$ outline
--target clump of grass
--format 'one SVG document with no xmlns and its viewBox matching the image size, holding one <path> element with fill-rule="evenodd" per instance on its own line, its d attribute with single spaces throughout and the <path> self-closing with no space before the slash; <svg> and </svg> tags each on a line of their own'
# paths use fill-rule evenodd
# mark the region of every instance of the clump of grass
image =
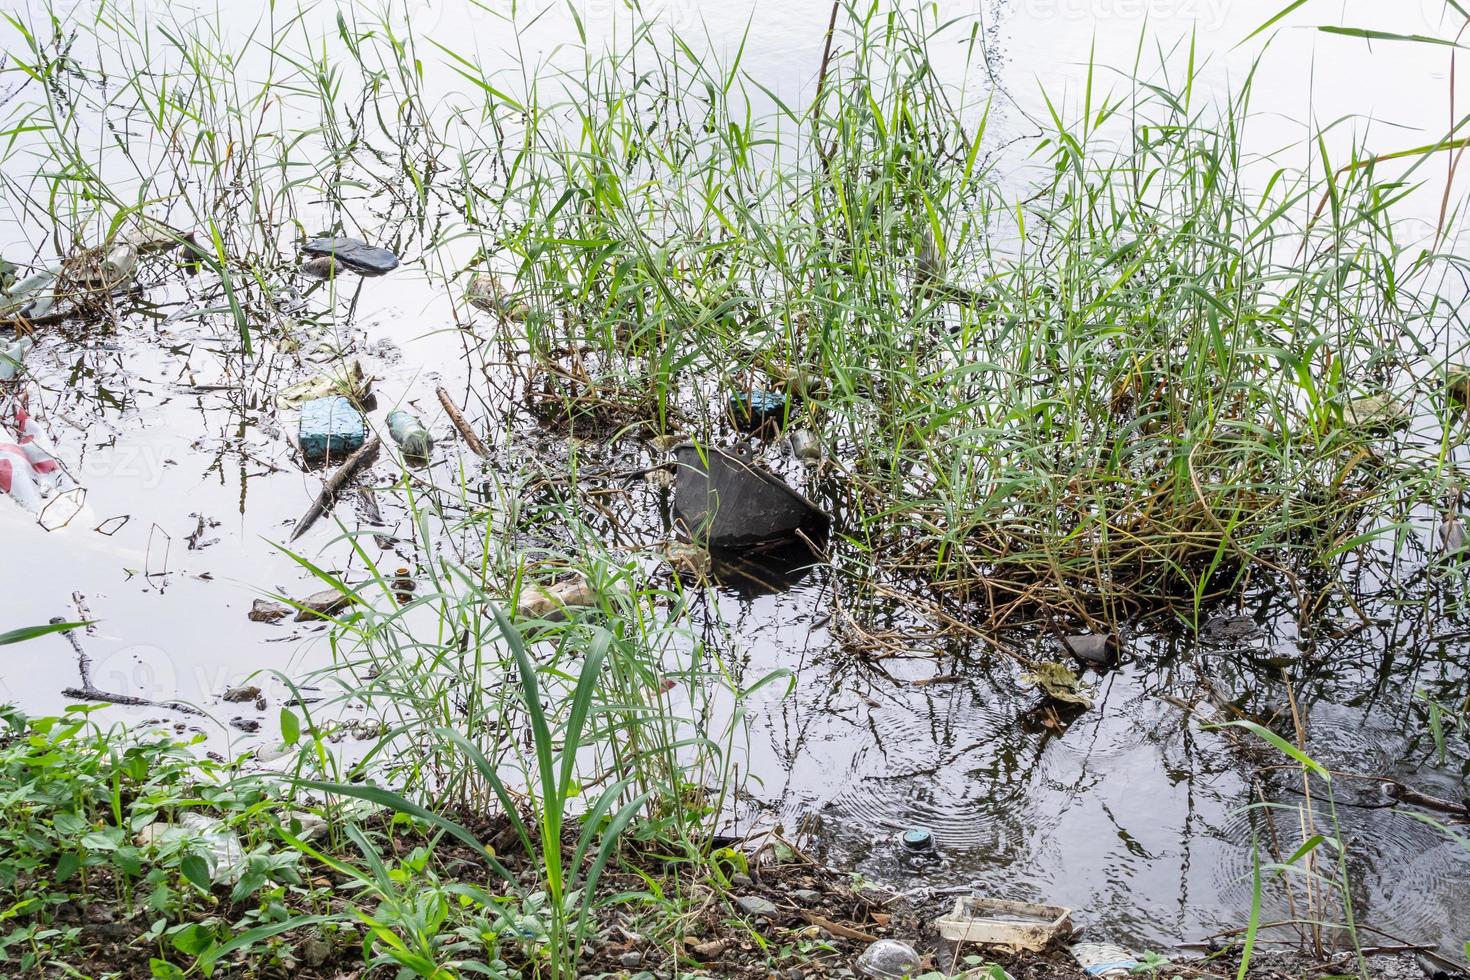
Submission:
<svg viewBox="0 0 1470 980">
<path fill-rule="evenodd" d="M 502 325 L 505 348 L 538 356 L 571 347 L 649 379 L 663 405 L 688 411 L 702 437 L 723 439 L 718 393 L 765 377 L 772 364 L 821 380 L 805 418 L 836 436 L 849 486 L 839 502 L 847 547 L 838 557 L 858 574 L 923 581 L 1000 628 L 1057 616 L 1118 619 L 1163 607 L 1190 613 L 1256 574 L 1283 575 L 1291 584 L 1411 530 L 1413 510 L 1439 500 L 1454 477 L 1444 451 L 1459 440 L 1436 382 L 1464 345 L 1451 329 L 1456 308 L 1430 293 L 1440 257 L 1399 243 L 1390 206 L 1405 190 L 1373 167 L 1263 168 L 1258 185 L 1247 184 L 1250 84 L 1224 104 L 1194 104 L 1191 73 L 1170 89 L 1135 81 L 1119 95 L 1086 99 L 1073 126 L 1061 106 L 1030 148 L 1035 183 L 1013 200 L 987 179 L 985 108 L 940 85 L 924 56 L 930 13 L 876 15 L 866 4 L 843 4 L 843 37 L 814 106 L 751 113 L 759 84 L 734 63 L 690 62 L 679 37 L 662 44 L 651 30 L 567 83 L 566 102 L 528 102 L 528 153 L 500 235 L 485 246 L 516 257 L 515 292 L 537 315 Z M 705 99 L 669 98 L 672 78 Z"/>
</svg>

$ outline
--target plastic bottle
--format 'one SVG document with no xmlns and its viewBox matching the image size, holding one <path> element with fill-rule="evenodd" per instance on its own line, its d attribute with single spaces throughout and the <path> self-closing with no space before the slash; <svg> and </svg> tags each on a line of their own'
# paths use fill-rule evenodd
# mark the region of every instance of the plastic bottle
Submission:
<svg viewBox="0 0 1470 980">
<path fill-rule="evenodd" d="M 35 344 L 32 336 L 24 335 L 10 343 L 0 342 L 0 381 L 9 381 L 16 377 L 21 371 L 25 357 Z"/>
<path fill-rule="evenodd" d="M 431 457 L 434 443 L 432 437 L 416 416 L 398 409 L 387 416 L 387 422 L 391 437 L 401 447 L 405 459 L 413 465 L 427 465 Z"/>
</svg>

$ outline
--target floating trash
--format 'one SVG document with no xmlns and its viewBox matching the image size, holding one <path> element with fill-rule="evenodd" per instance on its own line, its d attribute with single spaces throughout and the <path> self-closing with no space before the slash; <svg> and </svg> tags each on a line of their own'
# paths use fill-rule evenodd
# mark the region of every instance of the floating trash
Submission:
<svg viewBox="0 0 1470 980">
<path fill-rule="evenodd" d="M 872 944 L 856 959 L 855 968 L 859 973 L 877 980 L 894 980 L 916 974 L 921 970 L 921 959 L 917 951 L 907 943 L 890 939 L 883 939 Z"/>
<path fill-rule="evenodd" d="M 1114 944 L 1088 943 L 1078 943 L 1069 947 L 1072 956 L 1089 976 L 1104 977 L 1129 977 L 1140 964 L 1132 952 L 1125 948 Z"/>
<path fill-rule="evenodd" d="M 324 237 L 311 240 L 302 246 L 302 251 L 309 256 L 330 256 L 340 266 L 364 276 L 380 276 L 395 269 L 400 263 L 398 256 L 389 249 L 369 245 L 360 240 L 348 237 Z"/>
<path fill-rule="evenodd" d="M 824 534 L 833 522 L 831 516 L 772 474 L 739 457 L 712 447 L 701 448 L 692 443 L 682 443 L 671 450 L 677 462 L 674 507 L 691 539 L 707 546 L 738 547 L 786 538 L 795 538 L 803 530 Z"/>
<path fill-rule="evenodd" d="M 906 850 L 917 853 L 927 853 L 933 851 L 935 844 L 932 833 L 927 828 L 915 827 L 903 832 L 900 839 L 903 846 Z"/>
<path fill-rule="evenodd" d="M 116 240 L 132 247 L 141 253 L 160 252 L 169 251 L 193 240 L 193 232 L 185 232 L 170 226 L 161 220 L 145 215 L 137 214 L 132 217 Z"/>
<path fill-rule="evenodd" d="M 367 409 L 371 407 L 373 378 L 365 373 L 359 361 L 355 360 L 341 370 L 319 374 L 291 385 L 278 392 L 275 399 L 276 405 L 281 408 L 294 408 L 312 400 L 338 395 L 348 399 L 360 408 Z"/>
<path fill-rule="evenodd" d="M 951 913 L 938 919 L 935 924 L 941 936 L 950 942 L 1002 946 L 1035 951 L 1043 949 L 1057 937 L 1072 931 L 1071 909 L 1065 907 L 973 896 L 960 896 Z"/>
<path fill-rule="evenodd" d="M 10 343 L 0 341 L 0 381 L 10 381 L 19 375 L 23 369 L 23 362 L 25 357 L 34 346 L 34 339 L 28 334 L 19 337 Z"/>
<path fill-rule="evenodd" d="M 38 423 L 28 414 L 23 401 L 16 405 L 10 425 L 0 425 L 0 495 L 7 495 L 24 509 L 34 513 L 48 511 L 46 523 L 48 529 L 63 526 L 81 507 L 82 492 L 73 485 L 58 461 L 43 443 L 43 433 Z M 58 513 L 50 513 L 52 504 L 59 504 Z"/>
<path fill-rule="evenodd" d="M 54 297 L 50 291 L 59 273 L 55 270 L 48 270 L 28 277 L 13 284 L 0 298 L 0 318 L 39 317 L 49 312 L 54 305 Z"/>
<path fill-rule="evenodd" d="M 1121 644 L 1117 634 L 1093 634 L 1071 635 L 1062 637 L 1062 645 L 1066 651 L 1079 661 L 1089 666 L 1101 669 L 1111 668 L 1117 664 L 1121 650 Z"/>
<path fill-rule="evenodd" d="M 520 322 L 526 319 L 529 311 L 525 303 L 510 297 L 498 277 L 490 273 L 482 273 L 473 277 L 466 286 L 465 299 L 472 306 L 483 311 L 491 313 L 513 322 Z"/>
<path fill-rule="evenodd" d="M 791 404 L 790 398 L 786 394 L 767 391 L 755 391 L 729 395 L 728 413 L 733 424 L 741 431 L 753 432 L 769 426 L 779 429 L 787 420 Z"/>
<path fill-rule="evenodd" d="M 405 460 L 414 466 L 426 466 L 430 461 L 434 445 L 433 438 L 416 416 L 401 410 L 396 410 L 387 415 L 387 423 L 391 437 L 401 448 Z"/>
<path fill-rule="evenodd" d="M 317 466 L 332 460 L 343 460 L 362 447 L 366 438 L 366 427 L 362 415 L 346 397 L 334 396 L 310 401 L 302 405 L 299 427 L 299 440 L 303 456 L 308 466 Z"/>
</svg>

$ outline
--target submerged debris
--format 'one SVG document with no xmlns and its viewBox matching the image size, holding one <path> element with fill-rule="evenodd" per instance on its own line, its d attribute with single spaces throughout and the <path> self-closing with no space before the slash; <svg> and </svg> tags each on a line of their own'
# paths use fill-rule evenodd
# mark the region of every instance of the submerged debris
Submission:
<svg viewBox="0 0 1470 980">
<path fill-rule="evenodd" d="M 344 461 L 342 465 L 324 484 L 316 500 L 295 526 L 289 540 L 294 541 L 307 531 L 321 516 L 333 507 L 338 496 L 356 474 L 375 460 L 381 447 L 380 439 L 375 436 Z"/>
<path fill-rule="evenodd" d="M 599 593 L 581 576 L 569 581 L 546 588 L 531 586 L 523 589 L 516 611 L 517 618 L 524 619 L 555 620 L 564 617 L 568 608 L 596 606 Z"/>
<path fill-rule="evenodd" d="M 453 401 L 447 391 L 441 386 L 436 389 L 437 396 L 446 413 L 472 452 L 484 459 L 489 455 L 487 448 L 471 428 L 458 407 Z"/>
<path fill-rule="evenodd" d="M 302 262 L 299 269 L 302 274 L 314 279 L 327 279 L 335 277 L 338 272 L 338 264 L 331 255 L 311 257 Z"/>
<path fill-rule="evenodd" d="M 708 550 L 685 542 L 675 541 L 667 541 L 661 547 L 662 555 L 675 573 L 682 577 L 701 578 L 709 574 L 712 566 L 712 556 Z M 659 470 L 661 474 L 667 471 Z"/>
<path fill-rule="evenodd" d="M 310 595 L 296 603 L 301 607 L 294 619 L 298 622 L 330 618 L 358 601 L 354 595 L 333 589 L 328 589 Z"/>
<path fill-rule="evenodd" d="M 336 264 L 364 276 L 380 276 L 397 268 L 400 263 L 399 257 L 389 249 L 369 245 L 358 239 L 347 237 L 325 237 L 310 240 L 302 246 L 302 251 L 309 256 L 328 256 L 335 260 Z"/>
<path fill-rule="evenodd" d="M 1086 708 L 1092 707 L 1094 701 L 1083 691 L 1083 687 L 1077 676 L 1064 665 L 1053 662 L 1042 662 L 1035 665 L 1031 671 L 1020 676 L 1021 682 L 1036 685 L 1047 697 L 1057 701 L 1079 705 Z"/>
<path fill-rule="evenodd" d="M 1405 403 L 1391 394 L 1384 393 L 1356 398 L 1348 402 L 1344 410 L 1344 420 L 1349 425 L 1368 432 L 1387 433 L 1407 425 L 1411 419 L 1411 411 Z"/>
<path fill-rule="evenodd" d="M 791 432 L 788 438 L 792 453 L 795 458 L 806 463 L 820 463 L 824 455 L 823 448 L 816 434 L 806 429 L 801 429 Z"/>
<path fill-rule="evenodd" d="M 696 543 L 725 547 L 736 547 L 798 536 L 805 530 L 823 535 L 831 525 L 831 516 L 774 475 L 741 458 L 712 447 L 701 447 L 685 442 L 672 449 L 677 463 L 675 487 L 675 508 L 686 531 Z"/>
<path fill-rule="evenodd" d="M 374 378 L 366 373 L 357 359 L 340 370 L 319 374 L 288 386 L 278 392 L 275 398 L 276 405 L 281 408 L 296 408 L 307 402 L 336 395 L 346 398 L 359 408 L 369 408 Z"/>
<path fill-rule="evenodd" d="M 521 322 L 527 318 L 529 311 L 527 305 L 523 302 L 510 298 L 498 277 L 488 272 L 475 275 L 466 286 L 465 299 L 472 306 L 483 311 L 492 313 L 510 322 Z"/>
</svg>

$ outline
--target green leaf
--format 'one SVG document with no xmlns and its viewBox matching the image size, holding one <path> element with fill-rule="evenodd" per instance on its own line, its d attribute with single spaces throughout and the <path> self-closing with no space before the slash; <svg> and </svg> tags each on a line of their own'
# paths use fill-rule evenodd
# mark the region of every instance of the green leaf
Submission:
<svg viewBox="0 0 1470 980">
<path fill-rule="evenodd" d="M 212 932 L 200 923 L 191 923 L 172 936 L 171 941 L 175 948 L 186 955 L 197 957 L 207 949 L 214 942 Z"/>
<path fill-rule="evenodd" d="M 53 826 L 59 834 L 69 837 L 79 836 L 87 832 L 90 825 L 88 821 L 79 814 L 73 811 L 64 811 L 56 814 L 53 818 Z"/>
<path fill-rule="evenodd" d="M 316 915 L 294 918 L 286 921 L 251 929 L 234 937 L 225 943 L 208 950 L 197 961 L 206 975 L 211 975 L 215 963 L 237 950 L 248 947 L 258 941 L 298 928 L 340 920 L 338 916 L 326 915 Z"/>
<path fill-rule="evenodd" d="M 1321 777 L 1326 782 L 1331 782 L 1331 775 L 1327 769 L 1277 734 L 1254 722 L 1246 720 L 1238 720 L 1214 727 L 1238 727 L 1252 732 L 1304 767 Z"/>
<path fill-rule="evenodd" d="M 282 733 L 282 738 L 284 746 L 292 746 L 300 739 L 300 723 L 298 717 L 288 707 L 282 707 L 280 713 L 280 725 Z"/>
<path fill-rule="evenodd" d="M 186 975 L 180 968 L 164 960 L 156 958 L 151 958 L 149 964 L 151 975 L 157 980 L 181 980 Z"/>
<path fill-rule="evenodd" d="M 0 645 L 8 645 L 22 642 L 55 633 L 92 625 L 92 620 L 83 622 L 68 622 L 49 624 L 43 626 L 23 627 L 0 634 Z"/>
<path fill-rule="evenodd" d="M 1304 5 L 1308 0 L 1295 0 L 1265 22 L 1244 39 L 1241 43 L 1248 41 L 1266 31 Z"/>
<path fill-rule="evenodd" d="M 62 854 L 58 860 L 53 879 L 58 883 L 66 881 L 81 867 L 82 859 L 76 851 L 69 851 Z"/>
<path fill-rule="evenodd" d="M 1237 980 L 1246 980 L 1256 941 L 1261 912 L 1262 888 L 1260 857 L 1258 848 L 1253 848 L 1252 893 L 1251 908 L 1241 956 L 1241 960 L 1237 975 Z"/>
<path fill-rule="evenodd" d="M 1321 26 L 1317 29 L 1322 32 L 1370 40 L 1397 41 L 1402 41 L 1431 44 L 1454 47 L 1460 47 L 1455 42 L 1426 35 L 1405 35 L 1381 31 L 1358 28 L 1326 26 Z"/>
<path fill-rule="evenodd" d="M 202 891 L 207 892 L 211 889 L 213 881 L 207 860 L 201 856 L 194 853 L 183 858 L 179 865 L 179 869 L 183 876 Z"/>
<path fill-rule="evenodd" d="M 495 858 L 493 852 L 464 827 L 409 801 L 400 795 L 376 786 L 323 782 L 308 780 L 294 780 L 295 785 L 324 792 L 362 799 L 418 818 L 436 826 L 467 844 L 485 859 L 493 871 L 508 882 L 517 883 L 517 879 Z"/>
</svg>

